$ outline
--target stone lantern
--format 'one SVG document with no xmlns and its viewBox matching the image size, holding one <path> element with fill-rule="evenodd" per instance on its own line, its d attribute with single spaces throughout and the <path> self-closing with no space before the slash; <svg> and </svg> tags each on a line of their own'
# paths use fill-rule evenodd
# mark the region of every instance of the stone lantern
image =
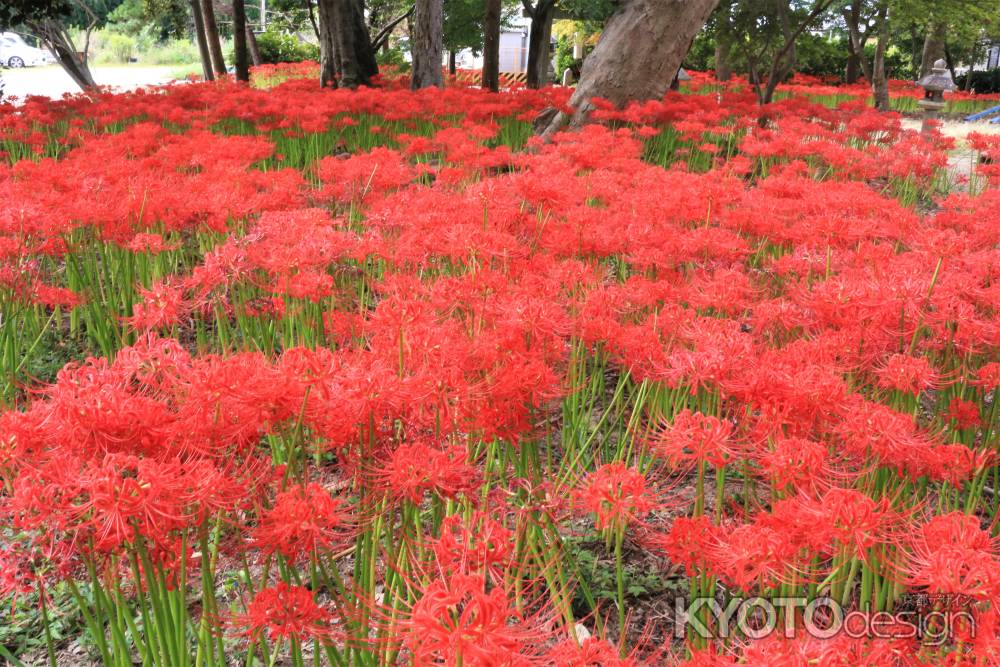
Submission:
<svg viewBox="0 0 1000 667">
<path fill-rule="evenodd" d="M 922 133 L 930 132 L 931 121 L 936 120 L 940 111 L 945 107 L 944 93 L 953 91 L 957 88 L 948 69 L 946 60 L 940 59 L 933 64 L 931 72 L 916 82 L 925 90 L 925 96 L 917 103 L 923 111 Z"/>
<path fill-rule="evenodd" d="M 671 83 L 670 88 L 672 90 L 678 90 L 681 82 L 691 80 L 691 76 L 682 68 L 679 68 L 677 73 Z"/>
</svg>

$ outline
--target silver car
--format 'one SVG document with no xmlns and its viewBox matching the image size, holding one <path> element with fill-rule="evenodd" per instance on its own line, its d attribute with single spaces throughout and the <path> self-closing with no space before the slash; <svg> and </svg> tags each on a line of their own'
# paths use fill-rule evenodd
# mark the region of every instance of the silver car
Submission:
<svg viewBox="0 0 1000 667">
<path fill-rule="evenodd" d="M 31 46 L 19 34 L 11 32 L 2 32 L 0 36 L 0 65 L 12 68 L 20 68 L 54 63 L 55 59 L 49 51 Z"/>
</svg>

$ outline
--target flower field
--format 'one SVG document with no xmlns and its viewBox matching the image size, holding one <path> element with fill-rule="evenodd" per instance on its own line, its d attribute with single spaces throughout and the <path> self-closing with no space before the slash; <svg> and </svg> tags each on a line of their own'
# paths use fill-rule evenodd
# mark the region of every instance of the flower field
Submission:
<svg viewBox="0 0 1000 667">
<path fill-rule="evenodd" d="M 594 115 L 602 121 L 543 143 L 532 136 L 532 120 L 544 107 L 565 105 L 569 89 L 491 93 L 460 85 L 413 93 L 398 79 L 367 91 L 323 90 L 290 67 L 260 74 L 275 85 L 252 88 L 223 81 L 0 107 L 0 603 L 0 656 L 15 665 L 269 666 L 1000 665 L 998 391 L 1000 379 L 1000 138 L 971 135 L 978 156 L 963 176 L 948 168 L 949 139 L 901 130 L 899 116 L 873 112 L 860 94 L 824 104 L 825 86 L 796 83 L 762 113 L 749 89 L 715 87 Z M 749 609 L 749 599 L 801 602 Z"/>
</svg>

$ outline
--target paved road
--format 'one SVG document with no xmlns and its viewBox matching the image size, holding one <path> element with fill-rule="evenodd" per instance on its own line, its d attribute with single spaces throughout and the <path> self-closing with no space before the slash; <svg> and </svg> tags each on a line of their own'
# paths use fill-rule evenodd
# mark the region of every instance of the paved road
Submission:
<svg viewBox="0 0 1000 667">
<path fill-rule="evenodd" d="M 29 95 L 39 95 L 57 99 L 66 93 L 79 92 L 79 88 L 75 85 L 70 77 L 57 65 L 29 68 L 13 70 L 4 68 L 2 75 L 6 84 L 5 95 L 23 97 Z M 172 80 L 185 69 L 177 66 L 152 66 L 133 65 L 129 66 L 93 66 L 92 71 L 98 84 L 104 86 L 110 86 L 124 90 L 134 89 L 142 86 L 163 84 Z"/>
</svg>

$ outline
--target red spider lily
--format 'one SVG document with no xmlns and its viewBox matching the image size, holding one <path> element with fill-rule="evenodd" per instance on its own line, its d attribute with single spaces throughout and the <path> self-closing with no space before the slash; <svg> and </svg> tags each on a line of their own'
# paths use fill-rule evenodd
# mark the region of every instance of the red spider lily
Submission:
<svg viewBox="0 0 1000 667">
<path fill-rule="evenodd" d="M 417 443 L 400 445 L 387 455 L 384 466 L 375 473 L 379 485 L 393 498 L 419 504 L 423 501 L 425 494 L 430 494 L 443 499 L 454 499 L 461 495 L 472 497 L 481 483 L 479 471 L 467 462 L 468 455 L 464 448 L 453 446 L 439 449 L 429 443 Z"/>
<path fill-rule="evenodd" d="M 289 639 L 299 642 L 312 639 L 329 640 L 333 634 L 332 619 L 331 613 L 316 603 L 313 593 L 304 587 L 279 582 L 274 586 L 261 589 L 247 605 L 247 613 L 235 615 L 229 620 L 230 625 L 242 635 L 249 637 L 255 641 L 266 635 L 273 639 Z"/>
<path fill-rule="evenodd" d="M 444 664 L 453 665 L 531 664 L 529 658 L 545 640 L 546 635 L 537 619 L 527 617 L 513 608 L 511 601 L 503 587 L 487 588 L 483 576 L 476 574 L 455 574 L 428 583 L 401 627 L 404 646 L 411 652 L 416 665 Z"/>
<path fill-rule="evenodd" d="M 651 450 L 674 467 L 684 467 L 705 463 L 715 466 L 723 466 L 734 456 L 736 450 L 732 442 L 732 425 L 717 418 L 688 410 L 683 410 L 675 416 L 671 424 L 663 423 L 659 432 L 650 443 Z"/>
<path fill-rule="evenodd" d="M 964 595 L 975 601 L 987 601 L 995 605 L 1000 598 L 1000 583 L 996 576 L 999 552 L 996 540 L 981 528 L 977 517 L 954 512 L 949 514 L 933 517 L 926 523 L 909 539 L 911 554 L 906 564 L 904 573 L 909 584 L 923 588 L 932 593 Z"/>
<path fill-rule="evenodd" d="M 825 491 L 832 485 L 844 481 L 843 474 L 839 472 L 831 459 L 829 446 L 818 442 L 797 438 L 777 438 L 771 447 L 761 452 L 757 459 L 763 476 L 772 482 L 774 488 L 779 491 L 792 490 L 802 493 L 813 493 Z"/>
<path fill-rule="evenodd" d="M 967 429 L 981 425 L 981 419 L 979 407 L 976 403 L 956 397 L 949 402 L 948 409 L 947 418 L 953 420 L 959 429 Z"/>
<path fill-rule="evenodd" d="M 481 512 L 477 512 L 469 522 L 457 516 L 449 516 L 442 521 L 440 535 L 431 545 L 439 570 L 444 573 L 457 572 L 478 572 L 488 574 L 490 581 L 501 581 L 506 568 L 510 565 L 515 556 L 514 545 L 514 533 L 492 518 Z"/>
<path fill-rule="evenodd" d="M 602 531 L 608 530 L 615 531 L 623 528 L 636 521 L 641 521 L 643 517 L 658 506 L 657 499 L 648 487 L 645 476 L 634 468 L 630 468 L 623 463 L 610 463 L 602 466 L 585 476 L 574 495 L 579 508 L 593 515 L 597 530 Z"/>
<path fill-rule="evenodd" d="M 895 354 L 890 357 L 881 368 L 876 371 L 880 386 L 908 394 L 917 395 L 924 391 L 938 387 L 938 376 L 928 361 L 921 357 L 915 357 L 899 354 Z"/>
<path fill-rule="evenodd" d="M 319 484 L 310 483 L 278 493 L 272 507 L 261 514 L 259 525 L 253 530 L 253 543 L 266 554 L 278 552 L 293 562 L 304 555 L 312 557 L 342 548 L 355 536 L 354 518 L 350 508 L 344 500 L 335 497 Z"/>
</svg>

